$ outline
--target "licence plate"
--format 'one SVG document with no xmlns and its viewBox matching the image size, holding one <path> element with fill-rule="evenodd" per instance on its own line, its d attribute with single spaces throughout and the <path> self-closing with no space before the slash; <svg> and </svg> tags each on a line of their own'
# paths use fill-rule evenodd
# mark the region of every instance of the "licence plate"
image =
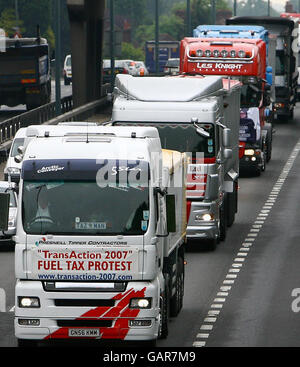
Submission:
<svg viewBox="0 0 300 367">
<path fill-rule="evenodd" d="M 99 337 L 100 335 L 100 330 L 98 329 L 93 328 L 89 329 L 87 328 L 71 328 L 73 329 L 69 329 L 68 332 L 69 337 Z"/>
</svg>

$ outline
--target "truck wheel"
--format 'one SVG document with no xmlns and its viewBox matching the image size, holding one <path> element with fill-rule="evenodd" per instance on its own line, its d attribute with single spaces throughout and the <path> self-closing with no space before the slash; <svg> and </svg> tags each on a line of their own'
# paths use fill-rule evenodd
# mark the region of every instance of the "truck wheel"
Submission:
<svg viewBox="0 0 300 367">
<path fill-rule="evenodd" d="M 207 241 L 207 245 L 206 247 L 208 251 L 215 251 L 218 243 L 220 241 L 217 239 L 210 239 L 208 240 Z"/>
<path fill-rule="evenodd" d="M 269 162 L 271 158 L 272 152 L 272 125 L 270 124 L 266 124 L 265 129 L 267 131 L 265 145 L 266 143 L 266 162 Z"/>
<path fill-rule="evenodd" d="M 238 183 L 236 182 L 234 182 L 234 189 L 233 193 L 227 193 L 228 197 L 227 214 L 227 227 L 231 227 L 235 220 L 235 215 L 237 211 L 238 190 Z"/>
<path fill-rule="evenodd" d="M 227 196 L 226 193 L 222 204 L 222 205 L 220 209 L 220 241 L 224 241 L 226 239 L 227 223 Z"/>
<path fill-rule="evenodd" d="M 261 172 L 261 167 L 257 166 L 254 170 L 254 175 L 255 177 L 259 177 L 260 176 L 262 171 Z"/>
<path fill-rule="evenodd" d="M 184 270 L 183 259 L 182 257 L 178 257 L 177 265 L 176 284 L 176 291 L 173 297 L 171 298 L 170 303 L 170 316 L 172 317 L 176 317 L 179 313 L 183 305 L 184 284 Z"/>
<path fill-rule="evenodd" d="M 22 339 L 18 339 L 17 342 L 18 347 L 36 347 L 38 342 L 39 341 L 34 340 Z"/>
<path fill-rule="evenodd" d="M 266 168 L 266 153 L 264 152 L 262 152 L 262 158 L 261 171 L 264 172 Z"/>
<path fill-rule="evenodd" d="M 161 295 L 160 304 L 160 322 L 158 336 L 159 339 L 163 339 L 167 338 L 168 334 L 169 311 L 169 291 L 168 282 L 166 282 L 165 289 L 164 293 Z"/>
</svg>

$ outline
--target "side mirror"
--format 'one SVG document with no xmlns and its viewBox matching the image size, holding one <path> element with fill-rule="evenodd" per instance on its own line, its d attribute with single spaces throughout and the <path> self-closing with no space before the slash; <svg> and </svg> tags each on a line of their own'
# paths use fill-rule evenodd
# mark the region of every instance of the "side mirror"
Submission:
<svg viewBox="0 0 300 367">
<path fill-rule="evenodd" d="M 17 163 L 21 163 L 23 159 L 23 156 L 21 155 L 16 155 L 14 158 L 15 162 Z"/>
<path fill-rule="evenodd" d="M 219 196 L 219 175 L 217 174 L 209 174 L 207 178 L 207 186 L 206 186 L 208 189 L 205 196 L 205 199 L 213 201 L 213 200 L 217 200 Z"/>
<path fill-rule="evenodd" d="M 19 146 L 17 149 L 17 150 L 20 155 L 24 155 L 25 151 L 25 147 L 23 146 Z"/>
<path fill-rule="evenodd" d="M 176 232 L 176 212 L 175 195 L 166 195 L 166 204 L 167 224 L 167 231 L 168 233 L 172 233 Z"/>
<path fill-rule="evenodd" d="M 223 144 L 224 148 L 229 148 L 231 145 L 231 141 L 230 143 L 231 137 L 231 130 L 228 128 L 224 128 L 223 131 Z"/>
<path fill-rule="evenodd" d="M 272 66 L 267 66 L 266 71 L 266 79 L 269 85 L 271 86 L 273 82 L 273 70 Z"/>
<path fill-rule="evenodd" d="M 9 212 L 10 194 L 8 193 L 0 193 L 0 231 L 6 231 L 8 230 Z"/>
<path fill-rule="evenodd" d="M 224 159 L 228 159 L 232 158 L 232 149 L 230 149 L 226 148 L 225 150 L 224 148 Z"/>
</svg>

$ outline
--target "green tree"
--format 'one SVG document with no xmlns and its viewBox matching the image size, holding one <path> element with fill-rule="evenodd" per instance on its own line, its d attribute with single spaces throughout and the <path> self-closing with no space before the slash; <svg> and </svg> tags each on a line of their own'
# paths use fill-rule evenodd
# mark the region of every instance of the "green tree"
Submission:
<svg viewBox="0 0 300 367">
<path fill-rule="evenodd" d="M 144 50 L 139 48 L 135 48 L 131 43 L 127 43 L 123 42 L 122 45 L 122 54 L 121 59 L 126 59 L 139 60 L 143 61 L 145 57 L 144 52 Z"/>
<path fill-rule="evenodd" d="M 148 18 L 146 6 L 146 0 L 116 0 L 114 1 L 115 7 L 115 12 L 116 14 L 121 15 L 129 20 L 133 29 L 142 24 L 145 24 L 145 20 L 149 19 Z"/>
<path fill-rule="evenodd" d="M 12 37 L 15 33 L 16 32 L 16 28 L 18 28 L 22 35 L 22 33 L 26 30 L 23 26 L 23 21 L 20 20 L 17 22 L 14 9 L 9 8 L 5 8 L 1 13 L 0 20 L 0 28 L 4 29 L 8 37 Z"/>
<path fill-rule="evenodd" d="M 54 50 L 55 48 L 55 35 L 50 25 L 49 25 L 46 31 L 45 36 L 48 41 L 48 45 L 49 44 L 51 50 Z"/>
</svg>

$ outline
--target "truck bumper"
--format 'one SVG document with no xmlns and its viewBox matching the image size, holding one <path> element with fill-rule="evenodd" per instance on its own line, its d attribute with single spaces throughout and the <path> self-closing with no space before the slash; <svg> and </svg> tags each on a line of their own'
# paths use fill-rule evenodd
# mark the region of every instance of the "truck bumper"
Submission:
<svg viewBox="0 0 300 367">
<path fill-rule="evenodd" d="M 37 281 L 17 281 L 16 290 L 15 317 L 14 321 L 16 338 L 20 339 L 39 340 L 68 339 L 107 339 L 130 340 L 152 340 L 157 338 L 159 325 L 159 295 L 160 289 L 158 279 L 151 282 L 129 282 L 123 292 L 84 292 L 46 291 L 43 282 Z M 140 309 L 128 308 L 131 298 L 143 298 L 149 296 L 152 300 L 150 309 Z M 39 297 L 40 308 L 19 308 L 19 297 L 27 297 Z M 89 302 L 94 306 L 87 306 Z"/>
<path fill-rule="evenodd" d="M 276 103 L 276 101 L 273 106 L 273 114 L 275 119 L 286 117 L 287 119 L 288 120 L 291 115 L 292 111 L 294 106 L 287 101 L 283 101 L 285 102 L 280 102 Z"/>
<path fill-rule="evenodd" d="M 191 202 L 191 207 L 190 214 L 188 220 L 186 236 L 188 240 L 196 239 L 201 241 L 201 239 L 206 240 L 217 239 L 219 234 L 219 224 L 218 226 L 219 218 L 219 207 L 216 202 L 206 203 L 199 201 L 200 202 L 194 201 L 196 202 Z M 195 216 L 202 216 L 205 214 L 210 214 L 212 219 L 208 221 L 202 220 L 197 220 Z"/>
<path fill-rule="evenodd" d="M 261 168 L 262 162 L 261 157 L 259 156 L 242 156 L 244 157 L 240 158 L 239 164 L 240 170 L 256 170 Z M 252 160 L 252 158 L 255 158 L 255 160 Z"/>
</svg>

